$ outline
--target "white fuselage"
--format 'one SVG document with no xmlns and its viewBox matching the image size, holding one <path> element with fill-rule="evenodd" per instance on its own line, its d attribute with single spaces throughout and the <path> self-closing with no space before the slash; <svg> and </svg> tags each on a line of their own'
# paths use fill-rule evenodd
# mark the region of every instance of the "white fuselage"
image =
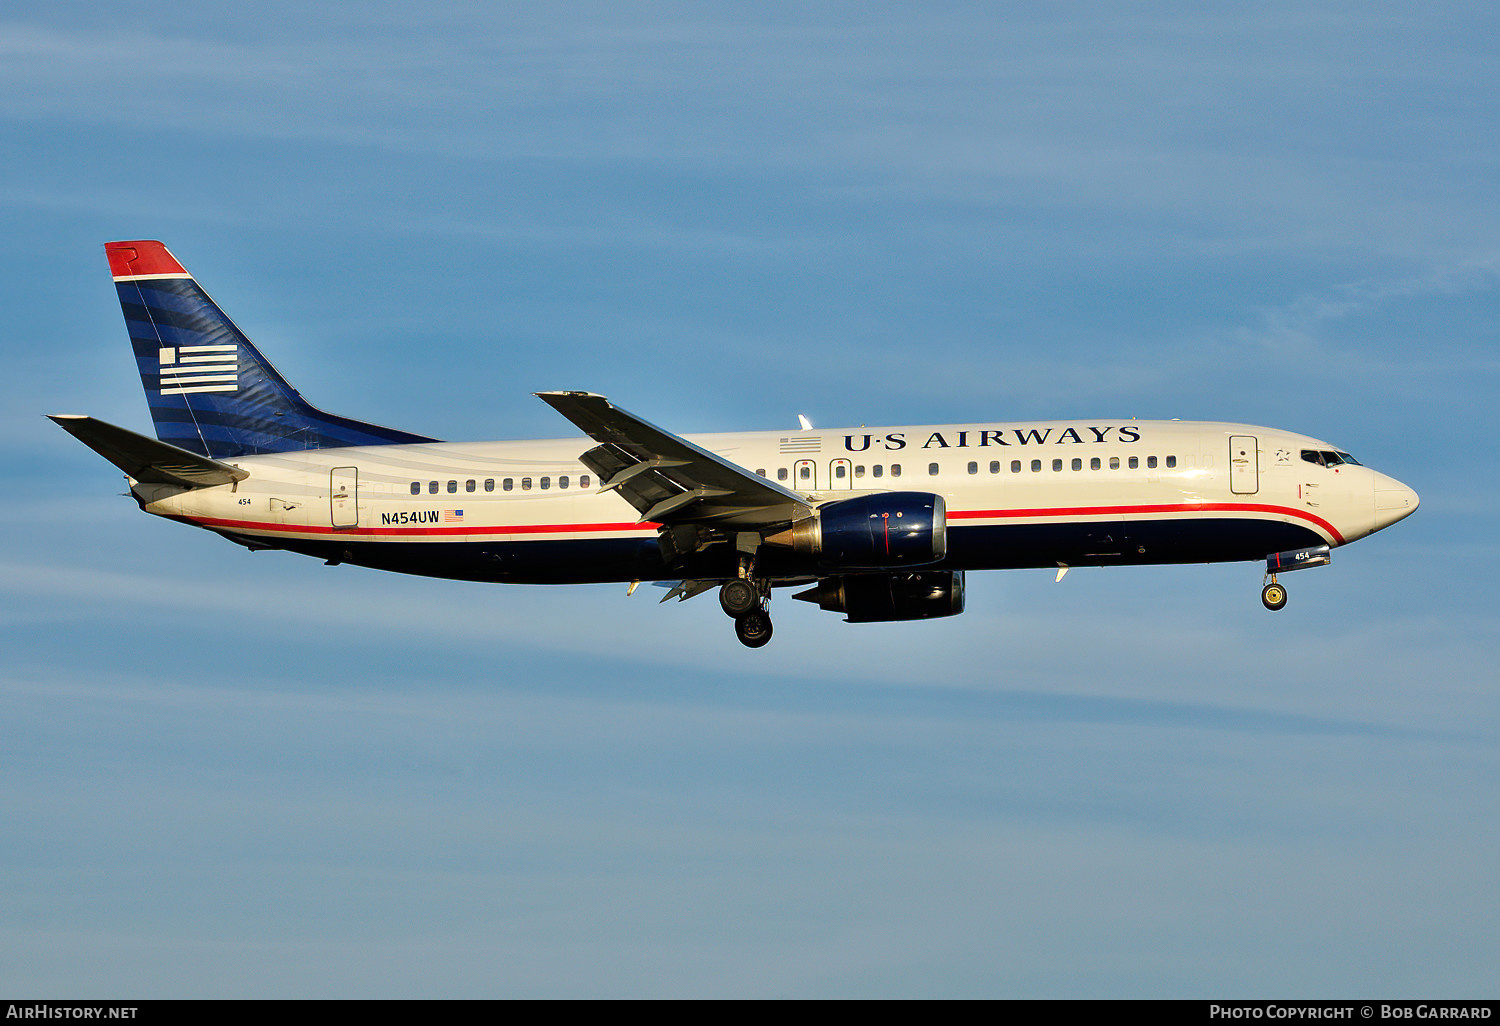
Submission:
<svg viewBox="0 0 1500 1026">
<path fill-rule="evenodd" d="M 1303 455 L 1335 452 L 1332 446 L 1302 435 L 1249 425 L 1169 421 L 1058 421 L 693 435 L 689 441 L 820 504 L 871 491 L 933 492 L 947 502 L 950 569 L 1254 559 L 1306 544 L 1344 545 L 1400 519 L 1416 508 L 1416 494 L 1396 480 L 1350 461 L 1330 466 Z M 592 443 L 576 438 L 482 443 L 429 443 L 312 450 L 229 459 L 250 476 L 234 485 L 192 489 L 136 483 L 134 490 L 147 512 L 185 520 L 240 541 L 400 571 L 483 580 L 553 582 L 665 579 L 690 576 L 659 563 L 655 533 L 618 494 L 606 491 L 578 458 Z M 817 575 L 815 569 L 787 562 L 777 572 L 787 580 Z M 719 575 L 710 564 L 694 571 L 705 578 Z"/>
</svg>

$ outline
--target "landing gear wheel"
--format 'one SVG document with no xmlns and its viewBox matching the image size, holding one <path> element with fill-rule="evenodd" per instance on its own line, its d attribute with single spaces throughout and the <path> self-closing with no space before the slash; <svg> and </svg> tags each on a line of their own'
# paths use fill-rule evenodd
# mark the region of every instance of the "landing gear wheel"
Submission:
<svg viewBox="0 0 1500 1026">
<path fill-rule="evenodd" d="M 769 614 L 759 610 L 754 610 L 736 618 L 735 625 L 737 636 L 742 644 L 751 648 L 758 648 L 767 644 L 771 638 L 773 630 Z"/>
<path fill-rule="evenodd" d="M 1287 590 L 1275 581 L 1266 585 L 1263 589 L 1261 598 L 1264 605 L 1268 610 L 1276 611 L 1284 607 L 1287 601 Z"/>
<path fill-rule="evenodd" d="M 749 581 L 742 579 L 735 579 L 726 582 L 720 589 L 720 598 L 721 606 L 726 614 L 737 619 L 760 607 L 760 597 L 754 586 Z"/>
</svg>

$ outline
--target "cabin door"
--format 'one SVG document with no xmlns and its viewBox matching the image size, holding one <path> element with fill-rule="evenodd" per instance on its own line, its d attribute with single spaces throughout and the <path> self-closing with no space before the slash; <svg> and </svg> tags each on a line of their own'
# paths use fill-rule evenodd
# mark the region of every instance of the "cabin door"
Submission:
<svg viewBox="0 0 1500 1026">
<path fill-rule="evenodd" d="M 357 467 L 339 467 L 331 470 L 330 512 L 332 527 L 337 528 L 358 528 Z"/>
<path fill-rule="evenodd" d="M 794 465 L 794 486 L 797 490 L 805 492 L 817 490 L 816 463 L 812 460 L 798 460 Z"/>
<path fill-rule="evenodd" d="M 1230 489 L 1233 494 L 1253 494 L 1258 491 L 1259 485 L 1257 440 L 1255 436 L 1234 435 L 1230 437 Z"/>
</svg>

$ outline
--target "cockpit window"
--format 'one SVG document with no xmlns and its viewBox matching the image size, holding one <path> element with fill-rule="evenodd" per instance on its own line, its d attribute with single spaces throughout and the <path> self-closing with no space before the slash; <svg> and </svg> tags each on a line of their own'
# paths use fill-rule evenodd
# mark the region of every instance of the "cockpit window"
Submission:
<svg viewBox="0 0 1500 1026">
<path fill-rule="evenodd" d="M 1301 457 L 1304 461 L 1327 467 L 1332 467 L 1345 464 L 1359 466 L 1359 462 L 1347 453 L 1327 450 L 1301 450 Z"/>
</svg>

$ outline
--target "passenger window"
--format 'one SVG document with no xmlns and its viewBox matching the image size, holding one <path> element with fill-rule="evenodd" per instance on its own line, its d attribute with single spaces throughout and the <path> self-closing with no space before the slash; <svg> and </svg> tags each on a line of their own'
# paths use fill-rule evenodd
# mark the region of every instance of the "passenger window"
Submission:
<svg viewBox="0 0 1500 1026">
<path fill-rule="evenodd" d="M 567 489 L 569 486 L 569 478 L 566 474 L 559 477 L 558 485 L 560 489 Z"/>
<path fill-rule="evenodd" d="M 532 479 L 528 477 L 523 477 L 521 480 L 521 490 L 530 490 L 532 486 Z"/>
<path fill-rule="evenodd" d="M 1153 455 L 1147 458 L 1147 469 L 1155 469 L 1158 465 L 1158 458 Z"/>
<path fill-rule="evenodd" d="M 468 479 L 466 482 L 465 487 L 466 492 L 472 492 L 476 491 L 477 485 L 476 480 L 472 479 Z"/>
<path fill-rule="evenodd" d="M 419 495 L 421 492 L 420 482 L 414 482 L 411 482 L 410 490 L 412 495 Z"/>
<path fill-rule="evenodd" d="M 967 472 L 971 475 L 976 475 L 979 470 L 978 462 L 972 461 L 967 464 Z"/>
<path fill-rule="evenodd" d="M 1165 466 L 1169 469 L 1177 467 L 1177 456 L 1168 456 L 1165 460 Z"/>
<path fill-rule="evenodd" d="M 1012 473 L 1020 473 L 1022 470 L 1022 464 L 1020 460 L 1013 460 L 1011 463 L 1010 469 Z"/>
<path fill-rule="evenodd" d="M 883 465 L 874 465 L 872 468 L 872 476 L 876 478 L 882 477 L 883 471 Z"/>
<path fill-rule="evenodd" d="M 800 468 L 799 477 L 804 481 L 810 480 L 811 476 L 811 467 L 805 465 Z"/>
<path fill-rule="evenodd" d="M 992 474 L 996 474 L 1000 473 L 1001 465 L 999 461 L 991 461 L 989 471 Z"/>
<path fill-rule="evenodd" d="M 495 489 L 495 479 L 486 479 L 484 483 L 484 490 L 487 492 L 493 492 Z"/>
<path fill-rule="evenodd" d="M 551 479 L 547 476 L 542 476 L 539 481 L 539 486 L 541 490 L 548 490 L 551 486 Z"/>
<path fill-rule="evenodd" d="M 1082 458 L 1073 458 L 1071 461 L 1071 469 L 1074 471 L 1081 471 L 1082 467 Z"/>
<path fill-rule="evenodd" d="M 755 472 L 756 475 L 762 477 L 766 477 L 766 472 L 763 468 L 761 469 L 756 469 Z"/>
<path fill-rule="evenodd" d="M 1120 469 L 1120 461 L 1118 457 L 1111 457 L 1109 466 L 1111 470 L 1116 470 Z"/>
<path fill-rule="evenodd" d="M 788 469 L 783 467 L 784 468 L 778 468 L 777 475 L 777 479 L 780 481 L 786 481 L 788 478 Z"/>
<path fill-rule="evenodd" d="M 1039 459 L 1032 459 L 1030 468 L 1032 472 L 1040 472 L 1042 469 L 1042 461 Z"/>
<path fill-rule="evenodd" d="M 939 472 L 939 465 L 936 463 L 930 463 L 928 469 L 929 476 L 936 476 Z"/>
<path fill-rule="evenodd" d="M 1090 468 L 1093 470 L 1098 470 L 1102 468 L 1101 459 L 1098 457 L 1092 457 L 1090 463 Z"/>
<path fill-rule="evenodd" d="M 863 478 L 865 475 L 866 468 L 862 465 L 855 465 L 854 470 L 854 478 Z"/>
<path fill-rule="evenodd" d="M 450 493 L 456 493 L 458 489 L 458 484 L 456 480 L 449 480 L 447 483 L 447 491 Z"/>
<path fill-rule="evenodd" d="M 890 469 L 890 477 L 897 477 L 901 476 L 901 465 L 897 464 L 893 464 Z"/>
<path fill-rule="evenodd" d="M 1133 456 L 1128 458 L 1128 469 L 1139 469 L 1139 457 Z"/>
<path fill-rule="evenodd" d="M 845 479 L 847 475 L 847 468 L 843 463 L 839 462 L 835 466 L 834 470 L 836 479 L 841 480 Z"/>
<path fill-rule="evenodd" d="M 430 494 L 437 494 L 439 491 L 439 482 L 435 481 L 430 481 L 428 490 Z"/>
<path fill-rule="evenodd" d="M 586 474 L 579 476 L 579 487 L 586 489 L 590 487 L 590 476 Z"/>
<path fill-rule="evenodd" d="M 503 490 L 508 492 L 513 490 L 514 482 L 514 478 L 505 478 L 503 481 Z"/>
<path fill-rule="evenodd" d="M 1055 472 L 1060 472 L 1063 468 L 1063 460 L 1059 458 L 1052 461 L 1052 470 Z"/>
</svg>

